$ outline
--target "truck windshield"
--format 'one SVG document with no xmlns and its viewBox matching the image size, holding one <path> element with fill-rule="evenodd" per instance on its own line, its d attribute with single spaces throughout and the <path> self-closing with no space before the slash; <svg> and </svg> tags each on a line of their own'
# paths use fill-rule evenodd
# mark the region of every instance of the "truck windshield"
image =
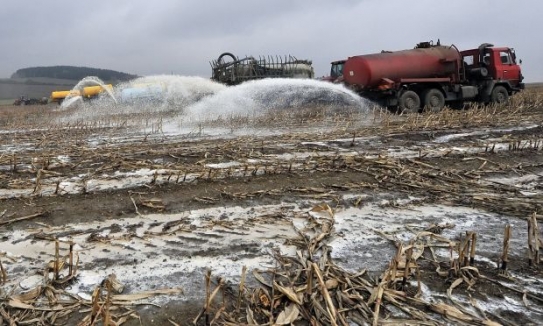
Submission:
<svg viewBox="0 0 543 326">
<path fill-rule="evenodd" d="M 509 52 L 507 51 L 500 51 L 500 55 L 501 63 L 504 64 L 513 64 L 513 60 L 512 59 Z"/>
<path fill-rule="evenodd" d="M 516 60 L 516 54 L 514 50 L 515 49 L 510 49 L 510 53 L 512 58 L 513 63 L 515 64 L 517 63 Z"/>
<path fill-rule="evenodd" d="M 332 65 L 331 70 L 331 77 L 337 78 L 343 75 L 343 71 L 344 63 L 342 62 L 340 63 L 336 63 Z"/>
</svg>

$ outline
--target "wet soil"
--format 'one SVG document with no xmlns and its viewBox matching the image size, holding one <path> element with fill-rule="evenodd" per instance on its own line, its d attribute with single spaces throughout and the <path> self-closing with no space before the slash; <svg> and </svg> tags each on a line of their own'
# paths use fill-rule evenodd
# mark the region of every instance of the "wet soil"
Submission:
<svg viewBox="0 0 543 326">
<path fill-rule="evenodd" d="M 436 170 L 461 175 L 475 170 L 477 178 L 532 174 L 543 177 L 543 146 L 534 146 L 500 151 L 489 149 L 472 153 L 453 150 L 459 147 L 484 146 L 486 139 L 504 138 L 507 143 L 540 141 L 543 134 L 541 112 L 531 113 L 526 124 L 512 122 L 510 126 L 495 126 L 490 123 L 477 126 L 431 130 L 404 131 L 400 128 L 388 133 L 381 128 L 367 128 L 358 132 L 295 133 L 291 135 L 183 140 L 174 138 L 142 140 L 108 146 L 75 146 L 84 143 L 83 138 L 103 132 L 99 129 L 69 130 L 62 136 L 73 141 L 66 143 L 55 137 L 48 137 L 30 132 L 14 141 L 21 144 L 32 138 L 32 149 L 17 154 L 21 168 L 4 170 L 0 182 L 4 189 L 21 180 L 33 185 L 36 169 L 23 167 L 34 162 L 37 166 L 67 177 L 96 168 L 106 171 L 129 171 L 131 166 L 168 167 L 174 166 L 185 171 L 203 171 L 198 168 L 205 164 L 261 158 L 276 155 L 309 152 L 323 154 L 319 160 L 307 159 L 309 163 L 296 168 L 283 168 L 268 172 L 218 178 L 202 177 L 190 182 L 151 182 L 141 186 L 124 189 L 93 192 L 29 196 L 0 199 L 0 222 L 42 213 L 38 216 L 6 224 L 0 227 L 3 233 L 42 225 L 61 226 L 67 223 L 80 223 L 128 218 L 151 213 L 175 213 L 210 207 L 240 206 L 247 207 L 270 204 L 295 203 L 308 196 L 321 199 L 333 207 L 354 205 L 339 198 L 345 193 L 373 196 L 381 192 L 390 192 L 396 189 L 399 193 L 423 197 L 426 202 L 462 204 L 461 199 L 453 199 L 428 193 L 426 189 L 403 188 L 349 164 L 339 155 L 324 154 L 330 152 L 353 151 L 379 157 L 388 150 L 412 148 L 422 153 L 417 157 L 386 158 L 415 172 L 420 167 L 432 167 Z M 140 319 L 129 320 L 125 325 L 172 325 L 171 320 L 180 325 L 190 324 L 203 307 L 201 300 L 188 298 L 184 300 L 173 299 L 160 307 L 150 306 L 135 307 Z M 480 297 L 504 297 L 503 288 L 498 289 L 493 282 L 481 281 L 469 290 L 462 286 L 454 290 Z M 67 165 L 47 169 L 44 162 L 35 162 L 38 156 L 30 153 L 38 147 L 45 152 L 44 156 L 70 155 L 74 159 Z M 439 156 L 424 155 L 426 149 L 437 144 L 433 142 L 437 137 L 469 131 L 488 131 L 481 134 L 452 139 L 440 145 L 444 149 Z M 436 268 L 430 265 L 423 267 L 422 281 L 431 288 L 445 294 L 449 285 L 432 272 Z M 541 268 L 530 267 L 523 263 L 510 266 L 511 271 L 541 280 L 543 276 Z M 497 321 L 501 317 L 523 324 L 533 322 L 514 311 L 504 310 L 498 312 Z M 481 266 L 482 272 L 495 278 L 496 266 Z M 141 204 L 151 199 L 160 201 L 161 208 L 152 208 Z M 525 128 L 503 132 L 493 130 L 512 126 Z M 80 320 L 82 314 L 69 316 L 67 324 Z M 124 263 L 117 261 L 95 261 L 106 266 Z M 511 213 L 521 219 L 525 210 Z M 519 296 L 513 291 L 505 290 L 507 296 Z M 205 291 L 203 279 L 196 286 Z M 533 301 L 540 310 L 543 306 L 543 302 Z M 8 142 L 10 137 L 2 134 L 2 142 Z M 216 255 L 213 250 L 200 255 Z M 493 210 L 485 204 L 480 209 Z M 472 206 L 477 207 L 477 202 L 468 202 Z M 491 140 L 488 145 L 499 141 Z M 520 257 L 522 253 L 512 253 Z"/>
</svg>

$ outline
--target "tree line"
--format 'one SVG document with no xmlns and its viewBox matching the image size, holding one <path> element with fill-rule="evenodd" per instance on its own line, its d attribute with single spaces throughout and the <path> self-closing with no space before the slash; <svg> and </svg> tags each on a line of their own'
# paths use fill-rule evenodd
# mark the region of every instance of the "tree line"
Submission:
<svg viewBox="0 0 543 326">
<path fill-rule="evenodd" d="M 139 76 L 112 70 L 86 67 L 64 66 L 51 66 L 47 67 L 30 67 L 17 70 L 10 78 L 26 78 L 41 77 L 61 79 L 78 80 L 88 76 L 95 76 L 105 81 L 127 81 L 135 78 Z"/>
</svg>

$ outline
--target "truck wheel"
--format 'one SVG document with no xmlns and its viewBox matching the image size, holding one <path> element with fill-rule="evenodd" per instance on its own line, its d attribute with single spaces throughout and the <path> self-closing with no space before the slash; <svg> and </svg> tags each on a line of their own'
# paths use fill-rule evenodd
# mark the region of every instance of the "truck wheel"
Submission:
<svg viewBox="0 0 543 326">
<path fill-rule="evenodd" d="M 412 91 L 406 91 L 401 94 L 401 95 L 399 99 L 399 113 L 417 113 L 420 111 L 420 107 L 421 103 L 420 98 L 416 92 Z"/>
<path fill-rule="evenodd" d="M 509 97 L 509 96 L 508 92 L 506 88 L 502 86 L 496 86 L 493 90 L 491 96 L 491 101 L 494 103 L 499 104 L 503 104 L 507 102 Z"/>
<path fill-rule="evenodd" d="M 444 108 L 445 104 L 445 98 L 442 92 L 437 89 L 430 89 L 425 91 L 423 96 L 424 102 L 424 110 L 430 112 L 438 112 L 442 110 Z"/>
</svg>

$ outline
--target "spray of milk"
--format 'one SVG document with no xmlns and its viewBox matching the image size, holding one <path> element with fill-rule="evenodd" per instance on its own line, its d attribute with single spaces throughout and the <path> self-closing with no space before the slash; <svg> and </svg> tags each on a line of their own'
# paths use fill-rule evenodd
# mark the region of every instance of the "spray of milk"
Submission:
<svg viewBox="0 0 543 326">
<path fill-rule="evenodd" d="M 264 79 L 247 82 L 237 86 L 228 87 L 205 78 L 184 76 L 159 75 L 138 78 L 115 86 L 112 91 L 105 92 L 95 99 L 87 101 L 74 97 L 65 101 L 67 107 L 73 108 L 64 121 L 97 121 L 101 123 L 105 120 L 112 125 L 125 125 L 135 127 L 144 127 L 160 125 L 160 130 L 164 125 L 172 132 L 186 128 L 190 130 L 193 126 L 212 121 L 241 117 L 248 121 L 277 112 L 295 112 L 302 109 L 327 107 L 339 111 L 353 109 L 363 112 L 369 107 L 368 102 L 343 86 L 322 81 L 307 79 Z M 87 85 L 104 85 L 100 80 L 88 77 L 79 82 L 76 88 L 81 88 Z"/>
</svg>

